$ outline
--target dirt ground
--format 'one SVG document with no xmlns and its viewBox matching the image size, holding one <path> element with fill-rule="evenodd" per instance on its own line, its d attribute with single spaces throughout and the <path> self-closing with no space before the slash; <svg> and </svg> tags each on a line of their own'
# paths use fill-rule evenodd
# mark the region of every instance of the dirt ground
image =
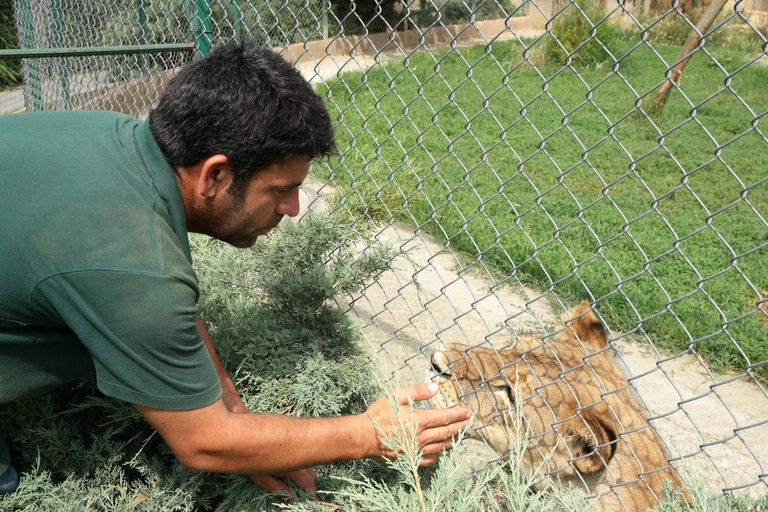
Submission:
<svg viewBox="0 0 768 512">
<path fill-rule="evenodd" d="M 429 368 L 429 355 L 443 343 L 453 342 L 477 345 L 487 343 L 498 348 L 514 341 L 514 335 L 534 335 L 552 331 L 567 306 L 518 284 L 498 286 L 491 291 L 492 279 L 475 272 L 462 272 L 460 263 L 444 246 L 406 226 L 391 226 L 381 232 L 379 237 L 409 251 L 412 262 L 398 261 L 396 270 L 385 275 L 348 306 L 365 332 L 384 375 L 400 386 L 425 381 Z M 608 326 L 617 364 L 621 366 L 655 428 L 666 445 L 676 466 L 702 479 L 711 494 L 718 495 L 726 489 L 744 489 L 754 495 L 765 494 L 768 489 L 768 394 L 753 383 L 727 375 L 713 375 L 694 354 L 665 355 L 658 352 L 647 342 L 630 342 Z M 499 457 L 480 441 L 469 440 L 477 468 Z M 304 203 L 333 191 L 310 184 L 305 190 Z"/>
</svg>

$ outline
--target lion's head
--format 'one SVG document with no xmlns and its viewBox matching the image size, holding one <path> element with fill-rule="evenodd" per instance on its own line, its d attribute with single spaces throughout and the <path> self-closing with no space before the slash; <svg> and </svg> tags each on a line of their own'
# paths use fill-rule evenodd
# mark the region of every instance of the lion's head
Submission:
<svg viewBox="0 0 768 512">
<path fill-rule="evenodd" d="M 530 475 L 542 467 L 558 485 L 571 485 L 584 490 L 598 510 L 641 511 L 656 504 L 668 479 L 674 488 L 683 485 L 675 469 L 670 465 L 663 444 L 631 394 L 628 383 L 618 367 L 608 356 L 606 336 L 602 325 L 585 300 L 563 320 L 566 326 L 556 338 L 545 339 L 524 337 L 513 346 L 499 350 L 455 344 L 433 354 L 432 361 L 446 406 L 462 402 L 474 412 L 475 432 L 501 455 L 509 453 L 512 438 L 524 431 L 529 444 L 522 456 L 523 469 Z M 518 410 L 523 421 L 513 421 Z"/>
</svg>

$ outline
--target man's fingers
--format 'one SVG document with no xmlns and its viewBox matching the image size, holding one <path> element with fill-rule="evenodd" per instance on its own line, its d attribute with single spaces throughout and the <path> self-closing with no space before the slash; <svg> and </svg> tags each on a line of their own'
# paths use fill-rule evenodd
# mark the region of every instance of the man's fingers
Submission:
<svg viewBox="0 0 768 512">
<path fill-rule="evenodd" d="M 410 399 L 415 402 L 425 400 L 431 398 L 438 392 L 439 388 L 436 383 L 423 383 L 401 388 L 397 390 L 396 397 L 396 401 L 398 405 L 407 405 Z"/>
<path fill-rule="evenodd" d="M 441 441 L 422 446 L 422 452 L 423 456 L 437 456 L 441 452 L 452 447 L 453 445 L 453 441 Z"/>
<path fill-rule="evenodd" d="M 282 492 L 286 493 L 291 497 L 296 497 L 295 493 L 281 478 L 287 478 L 306 491 L 311 493 L 316 496 L 317 492 L 315 483 L 316 477 L 316 471 L 312 468 L 305 468 L 275 475 L 263 474 L 253 474 L 249 476 L 254 483 L 261 488 L 270 492 Z"/>
<path fill-rule="evenodd" d="M 438 452 L 434 454 L 424 455 L 420 464 L 420 467 L 426 467 L 431 465 L 438 461 L 439 456 Z"/>
<path fill-rule="evenodd" d="M 316 479 L 316 471 L 312 468 L 306 468 L 289 472 L 284 474 L 284 477 L 292 481 L 301 488 L 308 492 L 309 492 L 316 496 L 317 492 L 315 481 Z"/>
<path fill-rule="evenodd" d="M 252 474 L 248 476 L 257 486 L 269 492 L 281 492 L 286 494 L 289 499 L 296 496 L 294 491 L 280 479 L 268 474 Z"/>
<path fill-rule="evenodd" d="M 471 417 L 471 412 L 465 408 L 438 409 L 432 410 L 410 409 L 409 402 L 428 399 L 436 394 L 439 389 L 436 383 L 425 383 L 401 388 L 395 392 L 395 399 L 405 419 L 411 413 L 416 430 L 420 449 L 426 458 L 422 465 L 429 465 L 435 462 L 439 452 L 451 446 L 454 438 L 464 429 L 468 427 Z M 396 456 L 386 445 L 383 441 L 390 432 L 397 428 L 397 418 L 385 398 L 381 397 L 368 410 L 372 421 L 383 428 L 383 437 L 379 436 L 378 453 L 373 458 Z"/>
<path fill-rule="evenodd" d="M 425 410 L 419 410 L 415 411 L 418 418 L 419 430 L 421 431 L 433 428 L 446 426 L 454 424 L 462 424 L 462 428 L 467 425 L 471 417 L 471 412 L 466 408 L 460 408 Z"/>
<path fill-rule="evenodd" d="M 459 433 L 466 428 L 469 423 L 467 420 L 463 422 L 455 423 L 445 427 L 438 427 L 425 430 L 418 434 L 418 439 L 421 446 L 429 445 L 429 444 L 448 441 L 449 442 L 455 440 Z"/>
</svg>

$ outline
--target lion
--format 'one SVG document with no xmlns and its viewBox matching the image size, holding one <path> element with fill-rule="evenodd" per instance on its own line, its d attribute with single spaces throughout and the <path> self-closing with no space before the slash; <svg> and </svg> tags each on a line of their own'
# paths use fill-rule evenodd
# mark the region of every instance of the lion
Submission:
<svg viewBox="0 0 768 512">
<path fill-rule="evenodd" d="M 515 345 L 499 350 L 448 343 L 447 350 L 437 350 L 432 357 L 432 364 L 445 406 L 462 402 L 472 410 L 478 428 L 469 430 L 468 435 L 478 434 L 500 455 L 507 456 L 512 446 L 511 439 L 525 431 L 528 443 L 520 458 L 523 471 L 529 476 L 541 469 L 550 475 L 552 484 L 562 487 L 575 487 L 584 491 L 594 510 L 640 512 L 656 506 L 667 481 L 674 488 L 683 488 L 684 484 L 674 467 L 670 465 L 665 447 L 630 391 L 629 385 L 618 366 L 609 359 L 605 329 L 586 300 L 562 318 L 565 326 L 557 338 L 544 340 L 532 337 L 523 337 Z M 542 479 L 532 484 L 534 490 L 541 490 L 548 485 Z"/>
</svg>

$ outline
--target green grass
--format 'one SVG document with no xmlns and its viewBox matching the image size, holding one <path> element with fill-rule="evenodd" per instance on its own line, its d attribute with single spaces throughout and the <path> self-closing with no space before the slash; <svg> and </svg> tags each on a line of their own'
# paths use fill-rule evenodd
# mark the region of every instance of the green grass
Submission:
<svg viewBox="0 0 768 512">
<path fill-rule="evenodd" d="M 758 38 L 733 41 L 709 50 L 726 72 L 704 54 L 696 54 L 685 70 L 681 86 L 696 108 L 674 91 L 661 117 L 650 118 L 635 108 L 640 95 L 647 106 L 667 68 L 649 47 L 640 44 L 626 31 L 613 53 L 622 57 L 618 74 L 611 74 L 611 65 L 564 69 L 540 57 L 547 41 L 541 39 L 530 48 L 535 67 L 521 59 L 523 46 L 508 41 L 429 54 L 425 52 L 361 73 L 350 73 L 320 89 L 337 124 L 340 155 L 322 172 L 347 194 L 348 203 L 360 214 L 408 222 L 449 243 L 450 248 L 493 267 L 575 303 L 585 297 L 593 297 L 612 328 L 627 331 L 640 327 L 659 347 L 679 352 L 692 346 L 716 369 L 747 369 L 761 381 L 768 381 L 768 339 L 768 323 L 756 307 L 756 291 L 768 290 L 766 223 L 768 216 L 768 141 L 751 127 L 768 108 L 768 67 L 754 64 L 731 76 L 724 90 L 725 78 L 761 52 Z M 679 48 L 656 43 L 653 49 L 670 64 Z"/>
</svg>

